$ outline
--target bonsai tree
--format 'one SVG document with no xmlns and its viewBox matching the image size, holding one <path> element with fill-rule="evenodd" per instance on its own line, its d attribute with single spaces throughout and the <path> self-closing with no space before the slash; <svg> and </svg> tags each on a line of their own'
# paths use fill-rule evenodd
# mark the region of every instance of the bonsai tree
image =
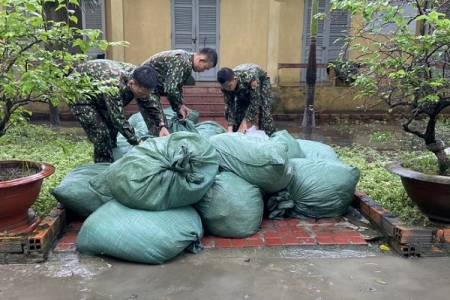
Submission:
<svg viewBox="0 0 450 300">
<path fill-rule="evenodd" d="M 4 135 L 11 126 L 20 123 L 27 122 L 27 117 L 32 115 L 25 105 L 35 102 L 47 103 L 55 106 L 61 101 L 71 102 L 87 91 L 96 90 L 92 87 L 101 83 L 91 81 L 87 78 L 76 73 L 69 76 L 74 66 L 86 60 L 89 47 L 98 47 L 105 51 L 110 45 L 124 45 L 124 42 L 109 42 L 98 39 L 100 30 L 82 29 L 76 27 L 78 20 L 73 9 L 80 6 L 78 0 L 0 0 L 0 137 Z M 61 21 L 51 19 L 49 7 L 53 7 L 54 11 L 64 10 L 68 19 Z M 112 91 L 115 87 L 111 87 L 104 92 Z"/>
<path fill-rule="evenodd" d="M 430 1 L 418 0 L 414 1 L 384 0 L 332 0 L 332 8 L 348 11 L 352 17 L 352 27 L 346 40 L 346 46 L 343 52 L 349 51 L 353 63 L 358 63 L 361 67 L 355 75 L 352 85 L 357 91 L 357 97 L 365 97 L 367 106 L 383 101 L 388 105 L 390 111 L 407 112 L 407 119 L 402 125 L 405 131 L 423 139 L 428 150 L 434 153 L 438 161 L 440 174 L 449 175 L 450 161 L 445 152 L 444 142 L 436 137 L 435 126 L 440 114 L 450 105 L 450 22 L 448 11 L 450 7 L 450 0 Z M 416 119 L 426 119 L 427 124 L 424 129 L 416 126 Z"/>
</svg>

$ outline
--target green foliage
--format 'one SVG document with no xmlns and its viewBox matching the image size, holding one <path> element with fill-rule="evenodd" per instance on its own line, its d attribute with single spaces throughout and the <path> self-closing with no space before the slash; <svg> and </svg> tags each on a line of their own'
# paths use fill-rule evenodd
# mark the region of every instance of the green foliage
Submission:
<svg viewBox="0 0 450 300">
<path fill-rule="evenodd" d="M 26 160 L 47 162 L 55 166 L 56 169 L 54 174 L 44 180 L 41 192 L 37 201 L 32 208 L 42 217 L 46 216 L 49 212 L 56 204 L 56 199 L 48 192 L 53 188 L 59 185 L 62 179 L 74 168 L 82 164 L 92 163 L 92 145 L 88 142 L 86 137 L 73 132 L 73 133 L 62 134 L 54 131 L 44 126 L 27 125 L 12 128 L 2 137 L 0 137 L 0 160 Z"/>
<path fill-rule="evenodd" d="M 357 186 L 358 189 L 364 192 L 386 209 L 395 215 L 407 225 L 425 225 L 429 224 L 428 218 L 423 215 L 407 195 L 404 189 L 399 176 L 390 173 L 383 167 L 395 157 L 396 153 L 388 152 L 380 152 L 371 148 L 354 145 L 349 147 L 333 147 L 342 161 L 350 165 L 357 166 L 360 170 L 360 180 Z"/>
<path fill-rule="evenodd" d="M 352 29 L 346 38 L 341 61 L 351 52 L 352 62 L 362 65 L 355 75 L 352 84 L 358 97 L 365 99 L 368 107 L 379 104 L 380 100 L 386 103 L 390 112 L 410 112 L 402 127 L 405 131 L 421 138 L 426 145 L 433 145 L 438 141 L 434 123 L 444 109 L 450 105 L 450 22 L 448 10 L 450 6 L 450 0 L 438 1 L 354 0 L 331 0 L 332 6 L 331 10 L 339 9 L 348 12 L 353 16 L 359 16 L 363 20 L 352 19 Z M 436 150 L 433 146 L 441 174 L 446 174 L 450 168 L 450 160 L 443 155 L 438 155 L 444 148 Z M 425 118 L 429 122 L 421 131 L 417 130 L 412 126 L 414 119 Z"/>
<path fill-rule="evenodd" d="M 0 27 L 0 137 L 4 134 L 9 127 L 24 122 L 29 114 L 24 107 L 27 103 L 34 102 L 51 103 L 56 106 L 61 100 L 71 102 L 78 98 L 85 92 L 95 90 L 88 77 L 75 74 L 69 75 L 74 67 L 87 59 L 86 53 L 90 47 L 98 47 L 105 50 L 112 45 L 125 45 L 124 41 L 112 43 L 98 39 L 101 31 L 89 29 L 79 29 L 80 25 L 71 25 L 77 21 L 74 10 L 80 8 L 77 0 L 68 1 L 64 0 L 0 0 Z M 68 18 L 60 20 L 54 20 L 55 10 Z"/>
</svg>

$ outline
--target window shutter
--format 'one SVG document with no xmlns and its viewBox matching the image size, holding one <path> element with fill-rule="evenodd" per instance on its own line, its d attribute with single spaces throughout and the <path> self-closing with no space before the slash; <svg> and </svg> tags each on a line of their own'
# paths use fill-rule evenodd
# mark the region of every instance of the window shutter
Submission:
<svg viewBox="0 0 450 300">
<path fill-rule="evenodd" d="M 318 0 L 318 12 L 327 14 L 326 18 L 322 20 L 318 19 L 318 29 L 316 41 L 316 55 L 317 63 L 327 63 L 338 58 L 344 42 L 339 40 L 340 38 L 345 36 L 349 26 L 349 14 L 341 11 L 334 11 L 330 16 L 330 0 Z M 311 8 L 312 0 L 305 0 L 305 13 L 304 17 L 305 23 L 304 25 L 305 31 L 303 35 L 303 51 L 302 62 L 307 62 L 309 54 L 310 38 Z M 318 68 L 317 73 L 317 82 L 324 82 L 328 81 L 328 76 L 325 68 Z M 306 77 L 306 69 L 301 69 L 301 81 L 305 81 Z"/>
<path fill-rule="evenodd" d="M 193 38 L 195 38 L 193 34 L 193 21 L 194 23 L 193 14 L 193 0 L 173 0 L 173 15 L 172 21 L 174 30 L 173 39 L 173 49 L 182 49 L 191 52 L 195 52 L 193 46 Z"/>
<path fill-rule="evenodd" d="M 97 29 L 101 31 L 101 33 L 98 38 L 101 39 L 106 39 L 105 30 L 105 25 L 104 4 L 104 0 L 99 0 L 99 5 L 94 7 L 88 7 L 82 4 L 82 19 L 83 29 Z M 88 51 L 88 55 L 93 58 L 97 58 L 97 55 L 101 55 L 105 53 L 101 49 L 93 47 L 90 47 Z"/>
</svg>

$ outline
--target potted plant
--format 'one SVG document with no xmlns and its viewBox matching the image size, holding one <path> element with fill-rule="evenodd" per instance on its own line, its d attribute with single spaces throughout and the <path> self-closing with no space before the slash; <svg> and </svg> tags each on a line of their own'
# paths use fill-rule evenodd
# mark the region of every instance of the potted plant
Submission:
<svg viewBox="0 0 450 300">
<path fill-rule="evenodd" d="M 36 228 L 40 221 L 39 216 L 30 208 L 38 198 L 43 179 L 53 174 L 55 170 L 54 166 L 47 163 L 16 160 L 1 160 L 0 165 L 0 232 L 5 232 L 9 234 L 26 233 L 30 233 Z"/>
<path fill-rule="evenodd" d="M 392 163 L 386 166 L 389 171 L 399 175 L 410 198 L 427 217 L 439 221 L 450 222 L 450 161 L 445 150 L 445 145 L 436 131 L 436 123 L 450 103 L 450 22 L 449 15 L 450 1 L 414 1 L 354 0 L 342 1 L 332 0 L 332 10 L 340 9 L 349 12 L 352 17 L 352 27 L 349 32 L 343 53 L 350 53 L 351 61 L 361 65 L 351 86 L 357 90 L 357 97 L 364 97 L 368 106 L 386 102 L 389 111 L 405 114 L 406 119 L 402 124 L 403 130 L 422 139 L 427 150 L 433 153 L 438 166 L 436 175 L 425 175 L 410 169 L 415 163 L 410 163 L 406 169 L 406 161 Z M 425 120 L 425 126 L 420 125 L 419 119 Z"/>
<path fill-rule="evenodd" d="M 123 42 L 111 43 L 98 39 L 100 30 L 80 29 L 75 12 L 79 8 L 78 1 L 54 0 L 0 0 L 0 141 L 10 127 L 26 122 L 31 113 L 27 105 L 31 103 L 43 103 L 56 107 L 61 100 L 68 102 L 72 101 L 87 91 L 95 91 L 94 86 L 101 82 L 93 82 L 88 78 L 72 72 L 73 66 L 85 61 L 89 47 L 96 47 L 106 50 L 109 45 L 123 45 Z M 0 232 L 29 232 L 38 221 L 38 217 L 28 209 L 36 199 L 43 179 L 54 172 L 54 167 L 46 163 L 23 161 L 19 159 L 18 161 L 0 161 Z M 54 19 L 56 14 L 64 17 L 59 21 Z M 115 87 L 111 87 L 102 92 L 113 91 Z M 32 152 L 33 145 L 22 145 L 28 147 Z"/>
</svg>

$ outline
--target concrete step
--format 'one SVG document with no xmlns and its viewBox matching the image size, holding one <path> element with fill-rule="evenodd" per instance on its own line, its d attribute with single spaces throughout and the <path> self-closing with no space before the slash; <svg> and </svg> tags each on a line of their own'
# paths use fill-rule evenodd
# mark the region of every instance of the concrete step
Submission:
<svg viewBox="0 0 450 300">
<path fill-rule="evenodd" d="M 222 93 L 219 86 L 187 86 L 183 88 L 183 96 L 185 104 L 188 108 L 198 111 L 201 117 L 224 117 L 224 101 Z M 125 112 L 126 118 L 133 114 L 139 111 L 137 105 L 135 101 L 134 101 L 125 107 Z M 161 104 L 163 108 L 170 107 L 170 105 L 166 97 L 161 97 Z"/>
</svg>

